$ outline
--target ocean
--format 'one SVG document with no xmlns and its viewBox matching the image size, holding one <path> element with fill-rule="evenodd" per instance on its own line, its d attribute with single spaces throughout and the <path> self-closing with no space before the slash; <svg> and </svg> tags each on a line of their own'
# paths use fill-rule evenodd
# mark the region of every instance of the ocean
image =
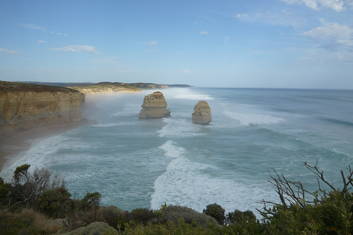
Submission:
<svg viewBox="0 0 353 235">
<path fill-rule="evenodd" d="M 126 210 L 143 207 L 157 209 L 162 205 L 183 205 L 201 212 L 208 204 L 218 203 L 228 211 L 236 209 L 243 210 L 254 210 L 262 207 L 261 200 L 278 201 L 273 187 L 269 182 L 269 178 L 275 171 L 294 180 L 300 180 L 310 189 L 316 189 L 316 182 L 310 172 L 304 166 L 304 162 L 318 164 L 333 183 L 339 185 L 340 181 L 339 170 L 347 167 L 353 161 L 353 91 L 332 90 L 251 89 L 172 88 L 162 90 L 167 100 L 172 117 L 155 120 L 139 120 L 138 116 L 144 95 L 152 91 L 134 94 L 100 95 L 87 97 L 85 116 L 91 123 L 55 136 L 35 141 L 31 148 L 6 165 L 0 175 L 9 178 L 16 166 L 26 163 L 31 164 L 32 168 L 47 168 L 64 178 L 66 185 L 74 197 L 82 197 L 85 193 L 98 191 L 103 195 L 101 204 L 114 205 Z M 194 105 L 200 100 L 205 100 L 211 105 L 213 120 L 211 125 L 203 126 L 192 124 L 191 117 Z"/>
</svg>

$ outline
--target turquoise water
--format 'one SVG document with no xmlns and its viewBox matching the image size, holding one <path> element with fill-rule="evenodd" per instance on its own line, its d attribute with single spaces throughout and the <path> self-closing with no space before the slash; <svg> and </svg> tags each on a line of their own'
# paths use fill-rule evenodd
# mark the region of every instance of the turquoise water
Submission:
<svg viewBox="0 0 353 235">
<path fill-rule="evenodd" d="M 164 203 L 182 205 L 201 211 L 207 204 L 218 203 L 228 210 L 239 209 L 253 209 L 261 207 L 261 199 L 276 200 L 276 196 L 268 180 L 273 170 L 304 182 L 308 187 L 313 188 L 315 182 L 309 172 L 303 166 L 305 161 L 313 163 L 317 162 L 331 180 L 338 184 L 338 170 L 353 162 L 353 91 L 315 90 L 238 89 L 237 89 L 176 88 L 163 90 L 172 113 L 170 118 L 158 120 L 138 120 L 137 115 L 146 93 L 88 97 L 85 116 L 94 123 L 71 130 L 62 134 L 38 141 L 26 152 L 21 154 L 2 171 L 0 175 L 7 176 L 19 164 L 28 163 L 35 167 L 47 167 L 65 178 L 68 187 L 76 198 L 88 192 L 97 191 L 103 194 L 102 203 L 115 205 L 124 209 L 143 207 L 159 208 Z M 213 123 L 207 127 L 191 124 L 191 115 L 193 107 L 198 100 L 208 100 L 213 112 Z"/>
</svg>

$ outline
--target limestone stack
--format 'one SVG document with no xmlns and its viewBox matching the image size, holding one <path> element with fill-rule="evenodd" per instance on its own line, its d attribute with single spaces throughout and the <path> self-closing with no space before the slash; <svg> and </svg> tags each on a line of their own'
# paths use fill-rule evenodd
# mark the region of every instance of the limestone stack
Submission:
<svg viewBox="0 0 353 235">
<path fill-rule="evenodd" d="M 170 112 L 167 108 L 167 103 L 162 92 L 157 91 L 144 97 L 144 101 L 142 107 L 142 109 L 139 114 L 139 118 L 142 119 L 150 119 L 161 118 L 170 116 Z"/>
<path fill-rule="evenodd" d="M 210 123 L 212 118 L 211 117 L 211 110 L 209 104 L 205 101 L 199 101 L 196 105 L 195 104 L 194 111 L 192 114 L 192 119 L 193 123 L 197 124 L 206 125 Z"/>
</svg>

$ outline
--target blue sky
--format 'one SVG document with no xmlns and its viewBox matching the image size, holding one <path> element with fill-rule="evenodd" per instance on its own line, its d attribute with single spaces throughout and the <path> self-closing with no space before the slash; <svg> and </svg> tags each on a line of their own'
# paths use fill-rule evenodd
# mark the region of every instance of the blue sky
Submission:
<svg viewBox="0 0 353 235">
<path fill-rule="evenodd" d="M 60 0 L 0 1 L 0 79 L 11 81 L 89 82 L 108 81 L 174 83 L 185 83 L 198 86 L 221 87 L 329 88 L 338 88 L 353 89 L 353 0 L 173 0 L 125 0 Z"/>
</svg>

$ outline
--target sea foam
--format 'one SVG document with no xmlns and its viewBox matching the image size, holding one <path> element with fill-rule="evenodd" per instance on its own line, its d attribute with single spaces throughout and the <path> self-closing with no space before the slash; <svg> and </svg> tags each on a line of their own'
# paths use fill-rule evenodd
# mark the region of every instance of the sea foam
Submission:
<svg viewBox="0 0 353 235">
<path fill-rule="evenodd" d="M 214 166 L 190 161 L 186 156 L 188 152 L 183 148 L 177 145 L 174 141 L 169 140 L 159 147 L 164 151 L 166 157 L 173 158 L 167 167 L 165 173 L 158 177 L 154 183 L 154 192 L 151 198 L 151 209 L 158 209 L 162 204 L 173 205 L 180 205 L 189 207 L 201 212 L 208 204 L 215 203 L 222 205 L 227 211 L 231 211 L 235 209 L 245 210 L 259 208 L 258 202 L 265 198 L 275 198 L 267 183 L 250 183 L 246 184 L 238 182 L 234 179 L 227 179 L 211 176 L 206 173 L 207 169 L 214 168 Z"/>
<path fill-rule="evenodd" d="M 56 136 L 52 136 L 45 139 L 41 139 L 34 142 L 29 150 L 25 152 L 19 154 L 14 160 L 7 162 L 3 169 L 0 173 L 1 177 L 8 179 L 10 179 L 15 169 L 19 166 L 25 164 L 30 164 L 31 166 L 30 170 L 32 171 L 37 168 L 42 168 L 46 166 L 49 160 L 48 156 L 54 154 L 61 148 L 63 143 L 69 139 L 61 134 Z"/>
<path fill-rule="evenodd" d="M 180 137 L 178 138 L 186 137 L 190 137 L 203 135 L 202 131 L 201 133 L 200 131 L 200 127 L 195 125 L 189 120 L 181 118 L 180 119 L 166 118 L 162 120 L 167 124 L 162 128 L 158 131 L 159 138 L 160 137 Z"/>
<path fill-rule="evenodd" d="M 173 88 L 163 91 L 166 95 L 167 99 L 177 99 L 196 100 L 212 100 L 214 99 L 212 96 L 195 91 L 194 91 L 189 88 Z"/>
<path fill-rule="evenodd" d="M 284 121 L 284 119 L 267 114 L 254 113 L 246 112 L 238 112 L 224 111 L 224 114 L 228 117 L 235 120 L 239 121 L 241 125 L 247 125 L 245 126 L 256 125 L 276 124 Z"/>
</svg>

